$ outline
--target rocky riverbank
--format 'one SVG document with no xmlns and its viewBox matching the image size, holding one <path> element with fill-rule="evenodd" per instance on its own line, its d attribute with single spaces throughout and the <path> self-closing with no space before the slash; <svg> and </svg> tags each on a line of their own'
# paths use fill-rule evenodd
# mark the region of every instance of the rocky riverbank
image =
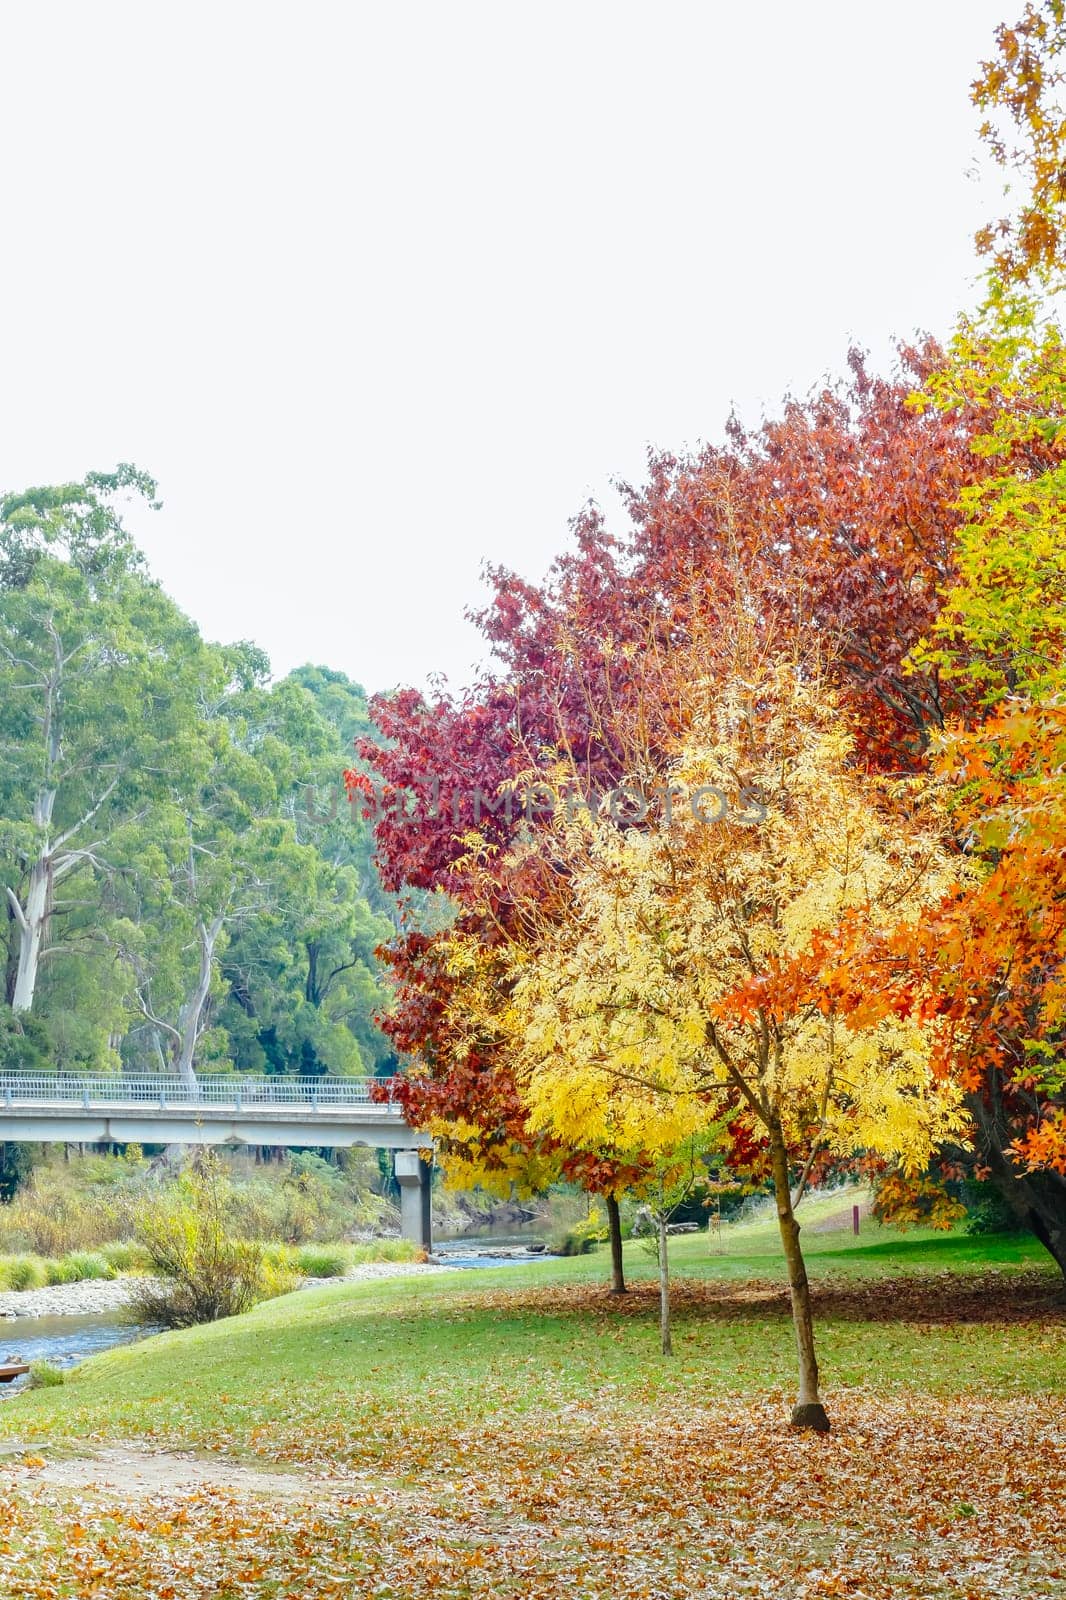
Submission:
<svg viewBox="0 0 1066 1600">
<path fill-rule="evenodd" d="M 120 1275 L 112 1280 L 91 1280 L 17 1292 L 11 1291 L 0 1292 L 0 1324 L 16 1319 L 61 1316 L 104 1315 L 123 1309 L 133 1297 L 135 1278 Z M 461 1248 L 461 1241 L 454 1241 L 438 1255 L 425 1262 L 371 1262 L 353 1266 L 341 1277 L 305 1279 L 298 1287 L 308 1288 L 340 1283 L 419 1275 L 432 1272 L 461 1270 L 472 1265 L 491 1266 L 510 1261 L 517 1262 L 545 1260 L 544 1248 L 478 1246 L 467 1252 Z"/>
<path fill-rule="evenodd" d="M 98 1279 L 45 1287 L 17 1292 L 9 1291 L 0 1293 L 0 1322 L 17 1319 L 105 1314 L 119 1310 L 129 1303 L 133 1290 L 133 1280 L 128 1277 L 118 1277 L 112 1280 Z"/>
<path fill-rule="evenodd" d="M 123 1308 L 132 1300 L 135 1280 L 127 1275 L 110 1280 L 90 1280 L 17 1292 L 11 1291 L 0 1292 L 0 1324 L 16 1319 L 109 1314 Z M 308 1279 L 300 1284 L 301 1288 L 316 1287 L 332 1283 L 413 1275 L 439 1269 L 438 1263 L 380 1262 L 353 1266 L 342 1278 Z"/>
</svg>

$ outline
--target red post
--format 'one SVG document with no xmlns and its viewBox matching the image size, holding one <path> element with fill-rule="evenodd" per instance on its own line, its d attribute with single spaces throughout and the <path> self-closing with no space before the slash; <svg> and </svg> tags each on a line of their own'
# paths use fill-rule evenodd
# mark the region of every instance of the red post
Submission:
<svg viewBox="0 0 1066 1600">
<path fill-rule="evenodd" d="M 852 1208 L 853 1232 L 857 1237 L 860 1232 L 860 1209 L 858 1204 L 854 1204 Z"/>
</svg>

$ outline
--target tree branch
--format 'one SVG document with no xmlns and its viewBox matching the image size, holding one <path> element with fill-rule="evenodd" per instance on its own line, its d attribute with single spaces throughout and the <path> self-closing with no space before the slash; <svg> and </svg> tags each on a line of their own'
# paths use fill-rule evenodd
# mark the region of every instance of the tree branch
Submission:
<svg viewBox="0 0 1066 1600">
<path fill-rule="evenodd" d="M 116 774 L 99 798 L 81 818 L 56 839 L 52 849 L 53 857 L 59 854 L 69 840 L 94 818 L 114 790 L 119 780 L 120 775 Z"/>
<path fill-rule="evenodd" d="M 5 886 L 7 898 L 15 919 L 23 933 L 27 932 L 27 921 L 22 906 L 15 893 L 10 886 Z"/>
</svg>

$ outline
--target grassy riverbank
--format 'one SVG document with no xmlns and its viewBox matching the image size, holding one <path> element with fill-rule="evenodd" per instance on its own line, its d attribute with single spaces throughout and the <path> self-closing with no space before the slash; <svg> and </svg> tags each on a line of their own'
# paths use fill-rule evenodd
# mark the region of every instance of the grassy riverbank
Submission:
<svg viewBox="0 0 1066 1600">
<path fill-rule="evenodd" d="M 0 1407 L 0 1449 L 9 1452 L 9 1584 L 48 1579 L 53 1588 L 10 1588 L 11 1594 L 89 1595 L 78 1551 L 116 1563 L 164 1559 L 180 1574 L 170 1588 L 108 1588 L 117 1595 L 405 1596 L 697 1595 L 1036 1595 L 1054 1593 L 1066 1445 L 1056 1422 L 1066 1384 L 1066 1322 L 1055 1277 L 1027 1243 L 951 1236 L 809 1233 L 827 1397 L 837 1428 L 827 1441 L 792 1434 L 785 1426 L 793 1363 L 792 1333 L 771 1228 L 761 1225 L 727 1235 L 724 1255 L 710 1255 L 706 1237 L 678 1239 L 676 1358 L 657 1354 L 653 1265 L 638 1243 L 626 1247 L 634 1291 L 622 1300 L 604 1292 L 604 1255 L 466 1275 L 448 1273 L 325 1288 L 272 1302 L 238 1320 L 157 1339 L 95 1359 L 62 1388 L 36 1392 Z M 129 1526 L 129 1483 L 96 1489 L 100 1525 L 60 1551 L 59 1538 L 87 1516 L 66 1497 L 61 1458 L 120 1447 L 137 1452 L 189 1452 L 252 1469 L 238 1482 L 223 1477 L 173 1517 L 181 1477 Z M 181 1564 L 195 1543 L 211 1552 L 214 1589 Z M 270 1489 L 256 1518 L 257 1473 L 286 1472 L 292 1492 Z M 938 1565 L 966 1566 L 968 1588 L 939 1575 Z"/>
</svg>

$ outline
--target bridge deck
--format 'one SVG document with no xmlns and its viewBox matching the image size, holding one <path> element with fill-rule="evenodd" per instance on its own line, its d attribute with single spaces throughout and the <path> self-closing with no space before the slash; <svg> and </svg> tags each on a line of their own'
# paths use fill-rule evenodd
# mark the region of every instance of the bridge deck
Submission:
<svg viewBox="0 0 1066 1600">
<path fill-rule="evenodd" d="M 0 1105 L 8 1107 L 18 1103 L 77 1105 L 134 1105 L 155 1104 L 172 1108 L 208 1105 L 282 1107 L 381 1106 L 398 1112 L 392 1101 L 396 1078 L 348 1077 L 289 1078 L 285 1077 L 257 1077 L 242 1073 L 200 1077 L 190 1083 L 175 1075 L 86 1075 L 27 1073 L 0 1073 Z"/>
<path fill-rule="evenodd" d="M 249 1145 L 280 1145 L 300 1147 L 365 1145 L 395 1151 L 395 1175 L 401 1191 L 401 1225 L 404 1235 L 428 1250 L 431 1246 L 430 1165 L 416 1152 L 433 1149 L 431 1136 L 406 1124 L 401 1106 L 393 1100 L 395 1079 L 349 1078 L 255 1078 L 242 1074 L 201 1078 L 193 1084 L 174 1077 L 85 1076 L 0 1073 L 0 1141 L 29 1142 Z"/>
<path fill-rule="evenodd" d="M 364 1144 L 399 1150 L 430 1146 L 430 1136 L 410 1128 L 393 1096 L 395 1079 L 351 1078 L 257 1078 L 242 1074 L 200 1078 L 195 1084 L 164 1075 L 149 1077 L 0 1074 L 0 1139 L 24 1141 L 333 1145 Z"/>
</svg>

